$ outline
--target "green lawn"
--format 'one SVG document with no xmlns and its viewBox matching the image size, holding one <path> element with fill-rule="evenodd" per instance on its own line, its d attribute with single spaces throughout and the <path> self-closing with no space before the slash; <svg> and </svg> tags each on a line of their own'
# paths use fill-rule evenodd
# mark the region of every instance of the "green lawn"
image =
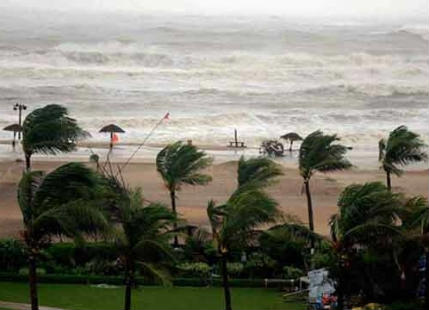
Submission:
<svg viewBox="0 0 429 310">
<path fill-rule="evenodd" d="M 157 310 L 182 310 L 202 309 L 206 310 L 217 309 L 223 309 L 223 297 L 221 288 L 172 287 L 168 288 L 156 287 L 141 287 L 133 292 L 133 309 L 140 310 L 146 309 Z M 39 284 L 39 299 L 41 305 L 77 310 L 114 310 L 121 309 L 123 304 L 123 288 L 100 288 L 83 285 L 51 284 Z M 289 310 L 300 310 L 305 309 L 305 305 L 301 303 L 288 303 L 284 302 L 279 291 L 272 289 L 246 288 L 232 288 L 233 309 L 260 310 L 276 309 Z M 28 303 L 28 284 L 22 283 L 0 282 L 0 300 L 13 302 Z"/>
</svg>

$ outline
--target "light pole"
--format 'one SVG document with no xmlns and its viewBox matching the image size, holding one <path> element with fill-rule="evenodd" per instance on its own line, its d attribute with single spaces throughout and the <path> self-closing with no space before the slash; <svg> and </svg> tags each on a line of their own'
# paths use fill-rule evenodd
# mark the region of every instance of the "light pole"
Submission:
<svg viewBox="0 0 429 310">
<path fill-rule="evenodd" d="M 18 111 L 19 116 L 19 120 L 18 123 L 21 128 L 22 118 L 22 110 L 26 110 L 27 108 L 28 107 L 23 104 L 19 104 L 17 103 L 13 106 L 13 110 L 16 111 Z M 21 131 L 19 131 L 18 134 L 18 138 L 20 141 L 21 137 Z"/>
</svg>

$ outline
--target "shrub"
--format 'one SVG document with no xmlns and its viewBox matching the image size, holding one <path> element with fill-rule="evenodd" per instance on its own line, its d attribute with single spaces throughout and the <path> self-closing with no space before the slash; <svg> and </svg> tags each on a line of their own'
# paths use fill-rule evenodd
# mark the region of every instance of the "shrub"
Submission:
<svg viewBox="0 0 429 310">
<path fill-rule="evenodd" d="M 283 277 L 286 279 L 297 279 L 303 276 L 304 276 L 305 273 L 301 269 L 290 266 L 284 266 L 283 269 Z"/>
<path fill-rule="evenodd" d="M 209 265 L 205 263 L 183 263 L 177 266 L 177 267 L 182 273 L 185 276 L 195 277 L 195 276 L 200 278 L 205 279 L 209 276 L 210 272 L 210 268 L 211 269 Z"/>
<path fill-rule="evenodd" d="M 29 269 L 27 268 L 21 268 L 18 273 L 19 275 L 28 276 L 29 274 Z M 44 275 L 46 274 L 46 270 L 42 268 L 36 268 L 36 274 L 39 275 Z"/>
<path fill-rule="evenodd" d="M 231 275 L 238 276 L 243 272 L 244 267 L 242 263 L 228 263 L 227 266 L 228 273 Z"/>
<path fill-rule="evenodd" d="M 22 243 L 16 240 L 12 239 L 5 239 L 0 241 L 0 269 L 4 271 L 18 271 L 21 267 L 26 266 L 27 262 L 25 255 L 24 247 Z"/>
</svg>

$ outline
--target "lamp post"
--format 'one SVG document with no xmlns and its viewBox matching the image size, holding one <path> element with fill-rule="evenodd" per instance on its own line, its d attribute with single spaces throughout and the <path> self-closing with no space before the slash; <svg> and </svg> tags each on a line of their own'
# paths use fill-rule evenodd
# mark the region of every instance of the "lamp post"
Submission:
<svg viewBox="0 0 429 310">
<path fill-rule="evenodd" d="M 16 111 L 18 111 L 19 116 L 19 120 L 18 122 L 19 126 L 21 126 L 22 120 L 22 110 L 26 110 L 27 108 L 28 107 L 23 104 L 19 104 L 17 103 L 13 106 L 13 110 Z M 20 141 L 21 137 L 21 132 L 18 132 L 18 138 Z"/>
</svg>

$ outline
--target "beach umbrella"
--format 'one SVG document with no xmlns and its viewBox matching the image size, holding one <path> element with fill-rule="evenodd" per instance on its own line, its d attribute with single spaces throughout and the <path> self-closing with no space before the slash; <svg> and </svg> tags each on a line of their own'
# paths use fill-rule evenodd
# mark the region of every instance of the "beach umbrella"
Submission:
<svg viewBox="0 0 429 310">
<path fill-rule="evenodd" d="M 3 128 L 4 131 L 9 131 L 13 132 L 13 135 L 12 146 L 15 147 L 15 141 L 16 133 L 18 132 L 22 132 L 22 126 L 21 126 L 18 124 L 12 124 Z"/>
<path fill-rule="evenodd" d="M 114 124 L 110 124 L 101 128 L 99 132 L 102 133 L 110 133 L 110 149 L 112 149 L 113 148 L 114 136 L 115 133 L 125 133 L 125 131 L 121 128 L 118 126 Z"/>
<path fill-rule="evenodd" d="M 304 139 L 298 134 L 294 132 L 290 132 L 290 133 L 285 134 L 280 137 L 280 138 L 285 140 L 290 141 L 290 146 L 289 151 L 292 151 L 292 146 L 294 141 L 300 141 Z"/>
</svg>

